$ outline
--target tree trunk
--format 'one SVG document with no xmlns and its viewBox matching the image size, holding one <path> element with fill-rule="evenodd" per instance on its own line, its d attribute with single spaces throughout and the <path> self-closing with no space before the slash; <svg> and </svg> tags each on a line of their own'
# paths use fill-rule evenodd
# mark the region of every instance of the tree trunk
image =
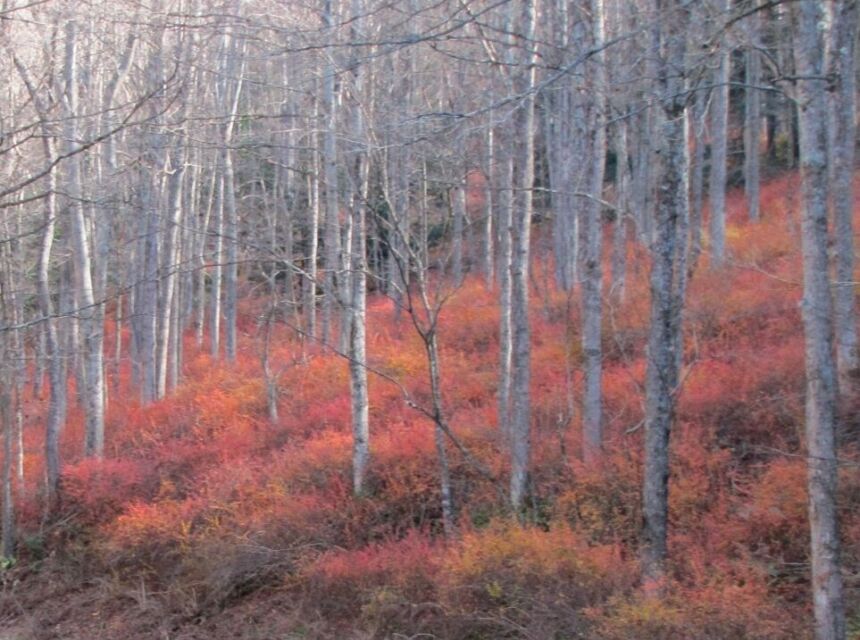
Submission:
<svg viewBox="0 0 860 640">
<path fill-rule="evenodd" d="M 721 268 L 725 260 L 726 203 L 727 152 L 728 138 L 729 90 L 731 51 L 725 40 L 719 54 L 719 65 L 714 77 L 714 86 L 711 108 L 711 134 L 712 144 L 710 182 L 709 194 L 710 198 L 710 230 L 711 268 Z M 728 15 L 730 10 L 730 0 L 720 0 L 721 15 Z"/>
<path fill-rule="evenodd" d="M 802 314 L 804 326 L 807 388 L 806 397 L 806 431 L 810 533 L 811 537 L 811 580 L 817 640 L 842 640 L 846 636 L 836 498 L 837 494 L 837 468 L 835 434 L 836 368 L 833 358 L 833 307 L 830 294 L 827 215 L 828 189 L 827 158 L 827 80 L 825 76 L 822 3 L 818 0 L 801 0 L 795 7 L 795 57 L 798 76 L 797 93 L 799 110 L 801 186 L 803 206 L 802 213 L 803 293 Z"/>
<path fill-rule="evenodd" d="M 356 495 L 364 494 L 370 455 L 369 405 L 367 370 L 366 335 L 366 298 L 367 292 L 366 215 L 370 186 L 370 168 L 362 106 L 371 111 L 373 101 L 366 88 L 373 82 L 373 77 L 365 78 L 365 71 L 356 65 L 353 80 L 355 96 L 352 136 L 358 147 L 353 155 L 353 198 L 351 210 L 352 220 L 352 241 L 349 254 L 351 291 L 349 297 L 350 322 L 348 326 L 349 334 L 348 346 L 351 396 L 351 413 L 353 433 L 353 490 Z M 364 11 L 361 0 L 352 0 L 353 28 L 357 31 Z"/>
<path fill-rule="evenodd" d="M 458 287 L 463 284 L 464 276 L 464 243 L 466 196 L 463 179 L 461 175 L 456 185 L 450 190 L 449 195 L 453 216 L 452 243 L 452 277 L 454 286 Z"/>
<path fill-rule="evenodd" d="M 647 351 L 646 384 L 645 451 L 643 491 L 643 546 L 641 552 L 643 574 L 647 585 L 659 584 L 663 576 L 667 547 L 667 528 L 670 431 L 674 417 L 676 396 L 683 353 L 682 320 L 687 273 L 686 268 L 688 221 L 688 135 L 685 105 L 686 80 L 675 71 L 683 67 L 688 23 L 688 10 L 683 0 L 662 0 L 657 5 L 663 10 L 656 27 L 654 53 L 659 60 L 657 90 L 662 113 L 658 138 L 660 162 L 658 180 L 658 205 L 656 210 L 650 279 L 650 324 Z"/>
<path fill-rule="evenodd" d="M 616 208 L 613 232 L 613 240 L 611 264 L 612 277 L 610 291 L 612 298 L 617 302 L 624 302 L 626 290 L 628 223 L 630 196 L 630 177 L 628 147 L 627 124 L 625 119 L 618 124 L 615 138 L 617 163 L 615 187 L 616 191 Z"/>
<path fill-rule="evenodd" d="M 746 71 L 744 145 L 744 180 L 749 220 L 758 221 L 760 217 L 760 155 L 759 151 L 761 134 L 761 90 L 758 88 L 761 82 L 762 68 L 761 55 L 757 48 L 759 42 L 760 24 L 760 13 L 755 11 L 748 19 L 750 32 L 750 45 L 745 54 L 745 63 Z"/>
<path fill-rule="evenodd" d="M 853 227 L 854 200 L 853 183 L 856 130 L 856 84 L 855 53 L 858 25 L 858 11 L 857 0 L 839 0 L 834 14 L 831 53 L 832 76 L 837 80 L 836 90 L 831 93 L 834 132 L 832 138 L 834 142 L 831 192 L 834 219 L 835 269 L 836 284 L 834 290 L 836 351 L 840 388 L 844 392 L 850 392 L 854 386 L 852 375 L 860 366 L 860 357 L 856 324 L 854 232 Z"/>
<path fill-rule="evenodd" d="M 511 291 L 512 351 L 511 409 L 511 469 L 510 498 L 512 509 L 520 511 L 525 500 L 530 460 L 531 437 L 530 428 L 530 352 L 529 289 L 530 236 L 533 210 L 535 114 L 536 49 L 535 30 L 537 0 L 523 0 L 521 19 L 523 41 L 527 52 L 524 56 L 523 67 L 515 81 L 515 88 L 519 94 L 527 96 L 515 114 L 515 123 L 520 151 L 517 160 L 517 194 L 512 233 Z"/>
<path fill-rule="evenodd" d="M 336 70 L 334 62 L 330 59 L 324 71 L 323 84 L 326 121 L 324 135 L 324 151 L 323 155 L 326 209 L 324 235 L 324 247 L 325 278 L 322 316 L 322 342 L 327 345 L 332 341 L 333 313 L 333 306 L 338 294 L 341 276 L 338 272 L 340 265 L 340 233 L 339 210 L 336 136 L 337 112 Z M 334 42 L 334 11 L 332 5 L 335 0 L 324 0 L 323 25 Z"/>
<path fill-rule="evenodd" d="M 104 381 L 103 358 L 103 327 L 99 325 L 100 316 L 97 312 L 93 284 L 91 255 L 87 224 L 83 207 L 79 157 L 75 156 L 67 160 L 68 172 L 66 187 L 70 202 L 72 241 L 74 252 L 76 278 L 80 308 L 79 315 L 83 340 L 84 391 L 86 416 L 85 454 L 102 457 L 104 444 Z M 66 93 L 64 103 L 64 135 L 67 153 L 74 153 L 77 145 L 78 85 L 76 52 L 77 30 L 75 19 L 66 22 L 65 69 Z"/>
<path fill-rule="evenodd" d="M 511 411 L 510 393 L 511 389 L 512 350 L 511 285 L 512 241 L 514 186 L 514 168 L 513 149 L 509 147 L 500 152 L 501 179 L 499 193 L 499 226 L 500 226 L 498 268 L 500 321 L 500 362 L 498 392 L 498 424 L 503 441 L 510 445 Z"/>
<path fill-rule="evenodd" d="M 488 289 L 493 288 L 494 276 L 494 235 L 495 231 L 493 217 L 495 196 L 494 195 L 494 184 L 496 156 L 494 131 L 491 118 L 491 122 L 487 128 L 486 139 L 486 147 L 485 184 L 484 195 L 485 199 L 482 240 L 483 266 L 485 284 Z"/>
<path fill-rule="evenodd" d="M 603 52 L 599 50 L 604 44 L 605 20 L 603 0 L 591 0 L 591 14 L 593 34 L 593 46 L 597 50 L 590 71 L 594 94 L 593 115 L 591 119 L 592 132 L 590 139 L 589 191 L 592 197 L 588 200 L 585 210 L 582 297 L 583 315 L 582 344 L 584 359 L 583 434 L 583 458 L 587 465 L 595 462 L 601 455 L 603 439 L 601 382 L 602 378 L 602 248 L 603 244 L 602 213 L 602 197 L 606 151 L 605 113 L 606 75 Z"/>
</svg>

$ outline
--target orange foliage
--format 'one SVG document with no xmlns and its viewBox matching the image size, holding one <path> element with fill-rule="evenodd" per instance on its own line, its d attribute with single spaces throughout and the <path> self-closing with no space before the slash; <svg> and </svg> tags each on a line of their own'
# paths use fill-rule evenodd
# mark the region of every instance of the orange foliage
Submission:
<svg viewBox="0 0 860 640">
<path fill-rule="evenodd" d="M 82 410 L 72 405 L 63 439 L 62 508 L 95 535 L 94 553 L 107 569 L 121 568 L 177 584 L 230 594 L 224 580 L 246 580 L 265 572 L 241 569 L 226 579 L 218 563 L 242 565 L 248 547 L 289 558 L 269 565 L 279 587 L 294 590 L 314 617 L 323 611 L 337 622 L 362 620 L 380 636 L 432 632 L 441 637 L 733 638 L 804 638 L 809 625 L 779 625 L 787 616 L 806 621 L 807 513 L 803 449 L 803 346 L 798 310 L 797 180 L 789 175 L 762 188 L 762 223 L 747 224 L 741 195 L 731 195 L 728 236 L 731 263 L 724 271 L 710 272 L 704 256 L 691 281 L 686 320 L 685 374 L 672 441 L 670 489 L 670 572 L 664 599 L 645 598 L 636 588 L 641 508 L 643 389 L 649 294 L 646 250 L 630 244 L 626 298 L 605 301 L 603 382 L 606 447 L 600 465 L 580 465 L 581 342 L 578 293 L 560 292 L 552 282 L 552 259 L 538 254 L 532 310 L 533 493 L 527 514 L 534 526 L 513 523 L 501 492 L 509 462 L 497 425 L 499 296 L 473 275 L 447 300 L 438 323 L 444 412 L 460 443 L 502 482 L 497 487 L 446 440 L 462 536 L 442 544 L 437 457 L 431 422 L 404 403 L 404 393 L 426 407 L 430 399 L 425 348 L 405 316 L 396 321 L 391 300 L 371 295 L 368 308 L 368 352 L 371 365 L 399 382 L 370 375 L 371 462 L 367 494 L 352 496 L 350 406 L 347 363 L 318 345 L 298 342 L 287 327 L 273 327 L 270 358 L 281 388 L 279 420 L 268 420 L 257 321 L 266 300 L 243 298 L 239 357 L 230 365 L 214 360 L 187 337 L 183 384 L 167 398 L 142 408 L 134 399 L 128 362 L 118 372 L 109 407 L 106 460 L 81 460 Z M 860 488 L 853 445 L 847 443 L 841 497 L 846 562 L 860 562 Z M 26 484 L 22 492 L 24 528 L 37 529 L 42 473 L 40 432 L 29 427 L 25 434 Z M 482 177 L 470 173 L 470 208 L 480 206 Z M 42 419 L 43 403 L 27 397 L 28 419 L 35 425 Z M 545 246 L 547 229 L 536 228 L 536 247 Z M 430 286 L 449 286 L 434 272 Z"/>
</svg>

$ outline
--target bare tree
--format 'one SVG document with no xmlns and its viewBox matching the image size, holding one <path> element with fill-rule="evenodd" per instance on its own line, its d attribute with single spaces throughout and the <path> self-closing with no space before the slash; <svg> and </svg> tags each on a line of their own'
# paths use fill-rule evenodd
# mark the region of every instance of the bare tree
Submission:
<svg viewBox="0 0 860 640">
<path fill-rule="evenodd" d="M 710 198 L 710 251 L 712 268 L 722 267 L 725 257 L 727 153 L 729 130 L 729 85 L 731 69 L 731 48 L 724 38 L 720 44 L 717 69 L 714 74 L 714 86 L 711 107 L 711 154 L 709 194 Z M 720 0 L 718 20 L 727 20 L 730 10 L 730 0 Z"/>
<path fill-rule="evenodd" d="M 794 8 L 795 31 L 794 36 L 799 117 L 802 208 L 803 296 L 802 308 L 805 342 L 806 377 L 806 434 L 811 554 L 811 580 L 817 640 L 842 640 L 846 636 L 836 499 L 837 489 L 837 468 L 835 435 L 836 367 L 833 356 L 833 304 L 830 293 L 828 243 L 827 87 L 824 51 L 824 3 L 819 0 L 801 0 Z"/>
<path fill-rule="evenodd" d="M 516 160 L 516 192 L 512 230 L 511 292 L 512 360 L 510 437 L 511 441 L 511 465 L 510 502 L 514 510 L 521 510 L 525 499 L 530 461 L 531 435 L 530 366 L 529 277 L 531 225 L 533 210 L 535 117 L 535 95 L 537 52 L 535 35 L 537 10 L 537 0 L 522 0 L 521 5 L 519 40 L 521 51 L 520 66 L 515 75 L 514 90 L 524 98 L 515 113 L 515 125 L 520 145 Z"/>
<path fill-rule="evenodd" d="M 834 290 L 836 350 L 840 387 L 844 392 L 852 389 L 851 374 L 860 367 L 860 354 L 856 325 L 854 230 L 853 226 L 854 198 L 853 183 L 856 129 L 856 45 L 858 26 L 858 8 L 856 0 L 840 0 L 835 3 L 830 40 L 830 74 L 837 84 L 830 96 L 832 113 L 828 121 L 831 125 L 833 146 L 830 156 L 833 160 L 831 190 L 834 221 L 835 261 L 835 286 Z"/>
<path fill-rule="evenodd" d="M 659 63 L 655 97 L 660 104 L 658 198 L 651 252 L 650 293 L 651 297 L 646 376 L 645 454 L 643 489 L 643 507 L 644 523 L 642 557 L 642 570 L 647 581 L 659 584 L 663 576 L 667 548 L 669 444 L 683 352 L 682 321 L 687 278 L 687 240 L 689 211 L 687 94 L 686 79 L 679 71 L 684 68 L 689 9 L 683 0 L 659 0 L 652 51 Z"/>
</svg>

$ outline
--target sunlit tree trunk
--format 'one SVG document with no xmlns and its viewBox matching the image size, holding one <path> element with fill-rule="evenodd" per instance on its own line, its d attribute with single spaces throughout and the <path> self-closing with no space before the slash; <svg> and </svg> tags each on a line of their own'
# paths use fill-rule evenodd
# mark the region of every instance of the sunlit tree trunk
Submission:
<svg viewBox="0 0 860 640">
<path fill-rule="evenodd" d="M 178 271 L 177 267 L 179 252 L 179 231 L 182 220 L 182 184 L 185 165 L 184 150 L 179 148 L 177 142 L 174 149 L 168 150 L 166 170 L 168 174 L 167 216 L 168 218 L 164 244 L 164 257 L 161 300 L 159 309 L 158 332 L 158 364 L 157 397 L 162 399 L 166 395 L 172 332 L 176 333 L 172 323 L 173 316 L 178 313 Z"/>
<path fill-rule="evenodd" d="M 352 155 L 353 183 L 353 196 L 351 205 L 352 225 L 352 241 L 349 254 L 351 291 L 349 298 L 350 317 L 348 342 L 353 438 L 353 490 L 356 495 L 364 494 L 370 455 L 369 402 L 368 391 L 366 333 L 366 298 L 367 292 L 366 215 L 370 184 L 369 154 L 367 150 L 367 135 L 362 108 L 372 109 L 373 100 L 369 90 L 374 79 L 369 72 L 356 64 L 353 79 L 355 97 L 353 108 L 352 136 L 357 147 Z M 362 24 L 361 17 L 364 12 L 364 1 L 353 0 L 352 7 L 354 36 L 358 36 Z"/>
<path fill-rule="evenodd" d="M 523 56 L 523 64 L 514 83 L 517 92 L 526 96 L 515 114 L 515 123 L 518 139 L 515 209 L 512 230 L 511 293 L 512 358 L 510 435 L 511 443 L 511 464 L 510 503 L 516 512 L 523 507 L 526 494 L 530 460 L 531 439 L 530 364 L 529 279 L 531 224 L 533 210 L 535 114 L 536 49 L 535 32 L 537 0 L 523 0 L 521 10 L 522 41 L 526 52 Z"/>
<path fill-rule="evenodd" d="M 94 292 L 90 242 L 87 223 L 83 207 L 79 156 L 73 156 L 67 162 L 67 189 L 71 219 L 72 245 L 74 250 L 76 278 L 80 307 L 79 313 L 83 342 L 84 389 L 86 416 L 85 451 L 88 455 L 102 457 L 104 445 L 104 381 L 103 358 L 103 328 L 99 323 L 101 316 L 97 313 Z M 76 20 L 72 19 L 66 22 L 65 29 L 66 38 L 64 71 L 66 88 L 64 100 L 64 119 L 63 132 L 67 154 L 74 154 L 78 132 L 76 126 L 78 115 L 77 36 Z"/>
</svg>

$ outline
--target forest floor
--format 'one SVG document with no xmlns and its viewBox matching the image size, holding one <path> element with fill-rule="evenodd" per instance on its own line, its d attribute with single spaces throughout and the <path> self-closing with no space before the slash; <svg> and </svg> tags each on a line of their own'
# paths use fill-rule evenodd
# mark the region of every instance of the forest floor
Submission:
<svg viewBox="0 0 860 640">
<path fill-rule="evenodd" d="M 430 401 L 422 341 L 405 315 L 397 316 L 389 299 L 376 295 L 368 303 L 368 364 L 399 384 L 371 375 L 372 468 L 367 496 L 351 496 L 348 372 L 345 361 L 318 346 L 297 341 L 288 325 L 275 327 L 271 354 L 281 390 L 278 421 L 269 420 L 261 361 L 263 330 L 257 321 L 268 301 L 245 296 L 240 355 L 234 364 L 215 362 L 187 336 L 184 383 L 165 400 L 143 408 L 131 398 L 128 367 L 113 373 L 105 460 L 83 460 L 80 409 L 73 409 L 64 436 L 65 467 L 61 502 L 53 517 L 44 522 L 40 497 L 43 400 L 28 400 L 25 483 L 19 501 L 21 558 L 0 575 L 0 638 L 12 640 L 142 639 L 185 640 L 328 638 L 573 639 L 811 638 L 804 458 L 802 454 L 804 368 L 800 303 L 799 194 L 796 177 L 788 175 L 764 185 L 761 223 L 747 223 L 741 193 L 730 196 L 729 266 L 711 272 L 703 255 L 691 283 L 687 309 L 684 382 L 672 442 L 670 576 L 659 600 L 641 592 L 638 581 L 644 354 L 648 317 L 647 255 L 630 243 L 628 287 L 623 301 L 607 300 L 604 326 L 606 451 L 600 466 L 580 465 L 578 299 L 555 289 L 545 247 L 549 233 L 537 232 L 532 304 L 533 469 L 527 527 L 514 524 L 500 493 L 509 466 L 497 425 L 498 295 L 473 276 L 445 302 L 440 331 L 444 402 L 454 432 L 497 481 L 490 481 L 449 446 L 458 519 L 457 538 L 443 540 L 432 425 L 404 402 L 404 389 L 418 405 Z M 843 408 L 840 506 L 851 638 L 860 638 L 860 476 L 857 472 L 860 402 L 849 398 Z"/>
</svg>

